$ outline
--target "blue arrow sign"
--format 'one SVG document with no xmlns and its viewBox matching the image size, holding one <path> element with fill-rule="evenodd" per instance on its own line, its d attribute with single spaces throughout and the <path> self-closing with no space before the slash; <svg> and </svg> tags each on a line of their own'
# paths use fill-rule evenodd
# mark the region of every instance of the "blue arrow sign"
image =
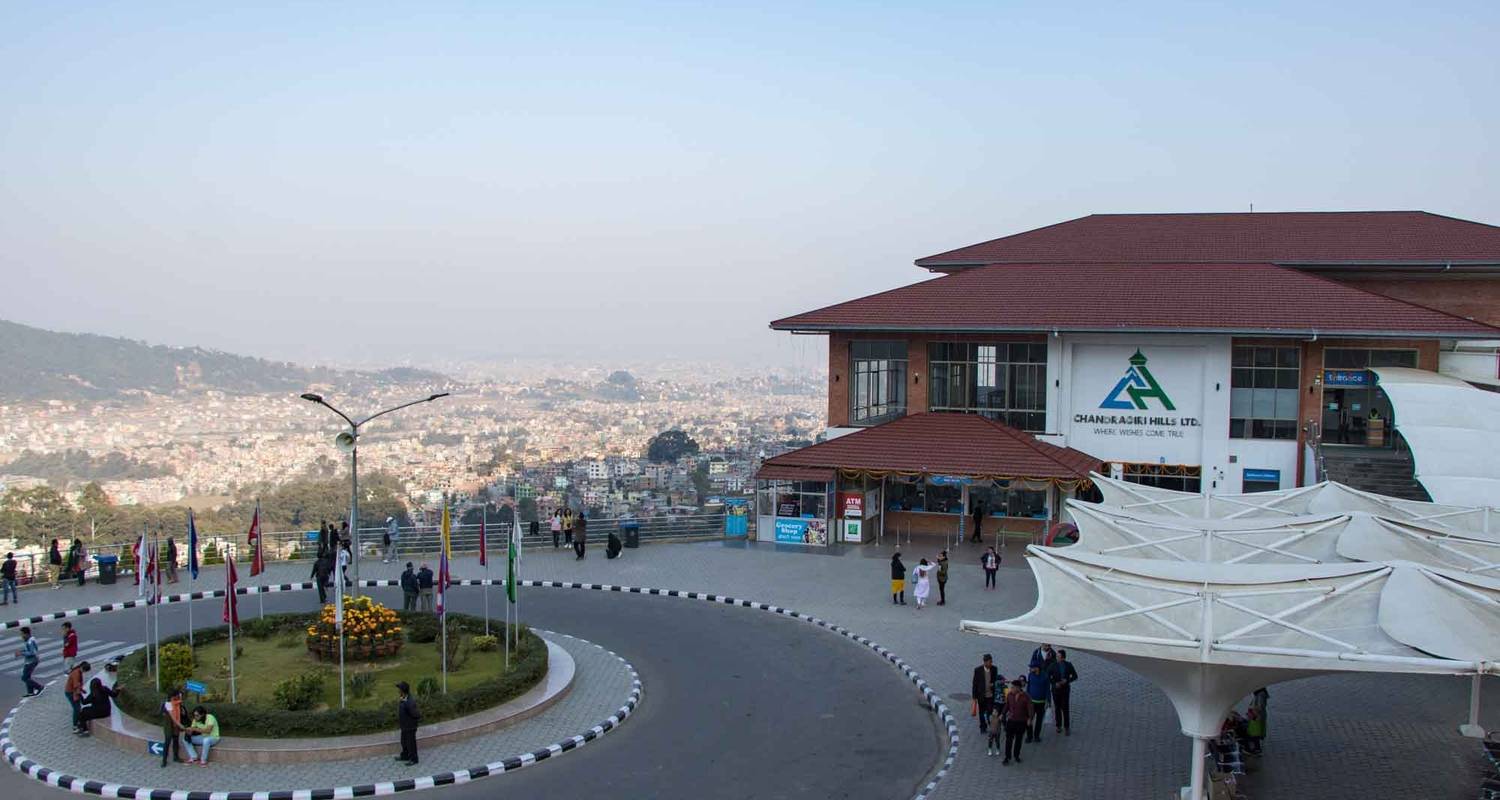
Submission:
<svg viewBox="0 0 1500 800">
<path fill-rule="evenodd" d="M 147 746 L 148 754 L 155 756 L 160 756 L 164 755 L 165 747 L 163 742 L 159 741 L 147 740 Z"/>
<path fill-rule="evenodd" d="M 201 695 L 206 692 L 206 686 L 202 683 L 197 681 L 189 680 L 184 683 L 185 690 L 191 692 Z"/>
</svg>

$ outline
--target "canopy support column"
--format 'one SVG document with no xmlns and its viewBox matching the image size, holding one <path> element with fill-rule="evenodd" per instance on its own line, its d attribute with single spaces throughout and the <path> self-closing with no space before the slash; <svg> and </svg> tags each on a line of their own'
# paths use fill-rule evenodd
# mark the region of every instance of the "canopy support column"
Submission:
<svg viewBox="0 0 1500 800">
<path fill-rule="evenodd" d="M 1467 723 L 1459 727 L 1459 731 L 1463 736 L 1471 738 L 1485 738 L 1486 732 L 1479 722 L 1481 690 L 1483 674 L 1476 673 L 1472 678 L 1471 692 L 1469 708 L 1469 719 Z"/>
<path fill-rule="evenodd" d="M 1186 800 L 1205 800 L 1205 763 L 1207 751 L 1207 740 L 1199 737 L 1193 737 L 1193 760 L 1191 770 L 1190 785 L 1184 788 L 1180 796 Z"/>
</svg>

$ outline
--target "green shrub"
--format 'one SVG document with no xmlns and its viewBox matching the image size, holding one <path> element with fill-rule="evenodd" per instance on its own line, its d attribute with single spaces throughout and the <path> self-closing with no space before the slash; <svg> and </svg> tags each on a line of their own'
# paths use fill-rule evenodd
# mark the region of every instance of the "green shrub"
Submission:
<svg viewBox="0 0 1500 800">
<path fill-rule="evenodd" d="M 273 688 L 274 701 L 277 707 L 289 711 L 302 711 L 312 709 L 322 695 L 324 678 L 321 672 L 307 671 L 276 683 Z"/>
<path fill-rule="evenodd" d="M 369 671 L 361 671 L 355 673 L 347 679 L 347 689 L 350 695 L 356 698 L 365 698 L 371 695 L 375 686 L 376 679 L 374 673 Z"/>
<path fill-rule="evenodd" d="M 194 670 L 194 660 L 192 650 L 185 644 L 175 642 L 162 645 L 159 651 L 161 680 L 164 687 L 180 687 L 192 677 Z"/>
<path fill-rule="evenodd" d="M 420 680 L 415 690 L 417 696 L 426 699 L 440 694 L 442 690 L 440 680 L 431 676 L 427 676 Z"/>
<path fill-rule="evenodd" d="M 304 738 L 353 735 L 394 730 L 397 725 L 394 700 L 375 709 L 337 709 L 289 711 L 271 707 L 228 703 L 227 686 L 211 706 L 226 735 L 251 738 Z M 511 670 L 463 690 L 443 695 L 439 689 L 421 700 L 423 723 L 452 719 L 517 698 L 544 677 L 547 669 L 547 648 L 521 625 L 511 630 L 521 633 L 520 641 L 512 646 Z M 144 671 L 144 650 L 128 655 L 120 665 L 118 705 L 123 712 L 153 724 L 158 720 L 161 695 L 155 688 L 154 675 Z M 486 620 L 477 616 L 449 614 L 450 637 L 455 630 L 482 635 Z M 267 619 L 286 618 L 292 629 L 304 629 L 318 615 L 306 613 L 302 614 L 268 615 Z M 214 642 L 227 637 L 227 626 L 197 630 L 195 634 L 198 643 Z M 403 625 L 420 616 L 437 623 L 432 614 L 402 613 Z M 163 644 L 186 641 L 186 635 L 164 638 Z"/>
<path fill-rule="evenodd" d="M 408 641 L 414 643 L 431 643 L 437 640 L 440 634 L 439 618 L 432 613 L 412 612 L 404 612 L 399 615 Z"/>
<path fill-rule="evenodd" d="M 478 635 L 471 638 L 471 645 L 474 650 L 482 652 L 491 652 L 499 649 L 501 644 L 498 636 L 492 635 Z"/>
</svg>

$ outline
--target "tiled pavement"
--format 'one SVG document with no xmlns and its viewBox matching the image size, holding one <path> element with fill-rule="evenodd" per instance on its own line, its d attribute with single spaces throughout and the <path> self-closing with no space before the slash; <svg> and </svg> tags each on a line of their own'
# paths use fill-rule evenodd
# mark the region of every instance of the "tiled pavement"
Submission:
<svg viewBox="0 0 1500 800">
<path fill-rule="evenodd" d="M 767 602 L 818 615 L 869 637 L 901 655 L 948 698 L 955 710 L 967 709 L 969 677 L 980 653 L 993 652 L 1003 674 L 1023 667 L 1031 646 L 958 633 L 959 619 L 1001 619 L 1017 615 L 1035 604 L 1035 583 L 1014 549 L 1002 569 L 1000 591 L 983 592 L 977 546 L 965 545 L 954 550 L 949 605 L 921 611 L 889 604 L 886 564 L 892 547 L 803 552 L 794 548 L 717 542 L 649 545 L 610 562 L 596 551 L 583 563 L 549 549 L 528 552 L 523 577 L 700 590 Z M 1270 733 L 1263 758 L 1248 783 L 1256 798 L 1469 798 L 1475 796 L 1483 766 L 1477 744 L 1455 733 L 1467 710 L 1467 679 L 1414 676 L 1346 675 L 1318 677 L 1271 687 Z M 939 785 L 936 798 L 981 798 L 1003 792 L 1007 798 L 1170 797 L 1186 779 L 1190 742 L 1179 733 L 1175 714 L 1163 694 L 1148 682 L 1102 659 L 1075 652 L 1081 679 L 1074 693 L 1074 734 L 1064 739 L 1049 736 L 1028 751 L 1024 767 L 1005 767 L 987 756 L 973 721 L 964 718 L 962 750 L 954 771 Z M 28 614 L 135 597 L 132 586 L 23 592 L 22 607 Z M 305 580 L 306 565 L 275 565 L 268 581 Z M 396 577 L 396 566 L 366 562 L 363 578 Z M 1500 723 L 1500 702 L 1487 685 L 1484 721 Z M 221 588 L 221 574 L 206 571 L 193 589 Z M 472 560 L 459 560 L 454 572 L 468 578 L 483 576 Z M 925 554 L 920 543 L 902 548 L 908 566 Z"/>
<path fill-rule="evenodd" d="M 95 739 L 80 739 L 69 732 L 67 722 L 70 710 L 58 684 L 53 684 L 42 696 L 23 703 L 10 732 L 16 748 L 43 766 L 62 768 L 78 776 L 137 786 L 162 786 L 183 790 L 222 791 L 258 791 L 349 786 L 380 780 L 398 780 L 466 769 L 542 748 L 587 731 L 624 705 L 632 690 L 632 676 L 625 664 L 599 646 L 569 637 L 548 634 L 549 639 L 569 652 L 575 659 L 578 675 L 569 694 L 542 714 L 505 728 L 458 742 L 421 750 L 421 763 L 413 768 L 392 760 L 392 754 L 347 761 L 266 766 L 215 763 L 206 768 L 179 763 L 162 768 L 159 759 L 143 753 L 130 753 Z"/>
</svg>

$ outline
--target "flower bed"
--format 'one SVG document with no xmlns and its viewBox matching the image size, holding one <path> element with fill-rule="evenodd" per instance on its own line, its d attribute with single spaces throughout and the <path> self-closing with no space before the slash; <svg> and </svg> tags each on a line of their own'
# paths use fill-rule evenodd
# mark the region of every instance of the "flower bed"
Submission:
<svg viewBox="0 0 1500 800">
<path fill-rule="evenodd" d="M 395 655 L 406 642 L 397 612 L 373 601 L 369 596 L 350 598 L 346 596 L 344 602 L 344 656 L 346 660 L 373 660 Z M 333 603 L 325 605 L 316 623 L 307 627 L 306 644 L 307 650 L 320 660 L 337 661 L 339 657 L 340 637 L 336 622 L 336 610 Z"/>
</svg>

